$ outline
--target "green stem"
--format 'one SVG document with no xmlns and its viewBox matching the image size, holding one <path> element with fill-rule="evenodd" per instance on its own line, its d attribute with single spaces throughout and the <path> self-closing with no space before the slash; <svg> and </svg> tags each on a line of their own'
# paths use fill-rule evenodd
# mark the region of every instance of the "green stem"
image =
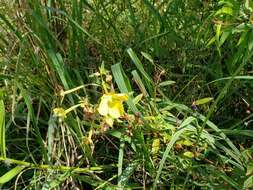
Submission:
<svg viewBox="0 0 253 190">
<path fill-rule="evenodd" d="M 0 157 L 0 161 L 2 161 L 9 164 L 13 164 L 22 165 L 28 167 L 32 169 L 37 169 L 54 170 L 58 170 L 63 172 L 70 171 L 76 173 L 82 173 L 97 172 L 101 171 L 100 172 L 106 169 L 110 169 L 118 166 L 116 165 L 99 166 L 93 167 L 81 168 L 77 167 L 61 166 L 49 165 L 39 164 L 35 164 L 24 161 L 7 158 Z"/>
</svg>

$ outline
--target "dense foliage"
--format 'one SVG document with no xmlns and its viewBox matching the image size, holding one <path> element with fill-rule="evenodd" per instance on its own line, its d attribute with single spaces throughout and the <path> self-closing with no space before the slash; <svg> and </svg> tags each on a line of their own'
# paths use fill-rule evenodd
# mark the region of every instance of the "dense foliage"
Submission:
<svg viewBox="0 0 253 190">
<path fill-rule="evenodd" d="M 0 6 L 0 189 L 178 189 L 253 189 L 253 126 L 252 122 L 253 110 L 253 59 L 253 1 L 219 0 L 215 1 L 189 0 L 57 0 L 1 0 Z"/>
</svg>

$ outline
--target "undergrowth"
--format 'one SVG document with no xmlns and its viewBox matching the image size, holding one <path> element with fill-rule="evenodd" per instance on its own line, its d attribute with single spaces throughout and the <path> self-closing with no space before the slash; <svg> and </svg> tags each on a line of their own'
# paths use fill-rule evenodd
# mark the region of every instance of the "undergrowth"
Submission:
<svg viewBox="0 0 253 190">
<path fill-rule="evenodd" d="M 252 71 L 253 23 L 252 19 L 253 3 L 249 0 L 242 1 L 226 0 L 215 1 L 185 0 L 155 1 L 147 0 L 137 1 L 85 0 L 77 1 L 34 0 L 16 1 L 2 0 L 0 4 L 0 137 L 0 189 L 178 189 L 252 189 L 253 183 L 252 106 L 253 102 L 252 85 Z"/>
</svg>

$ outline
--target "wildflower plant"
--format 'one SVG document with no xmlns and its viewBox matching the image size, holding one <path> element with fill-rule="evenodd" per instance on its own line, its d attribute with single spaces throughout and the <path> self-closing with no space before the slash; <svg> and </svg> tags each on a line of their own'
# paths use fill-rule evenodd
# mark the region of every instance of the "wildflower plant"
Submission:
<svg viewBox="0 0 253 190">
<path fill-rule="evenodd" d="M 80 98 L 79 103 L 66 109 L 58 107 L 53 110 L 55 114 L 59 117 L 60 121 L 64 121 L 71 112 L 77 112 L 82 107 L 83 118 L 83 122 L 87 124 L 86 134 L 83 138 L 83 144 L 86 150 L 87 157 L 92 160 L 92 157 L 97 154 L 97 139 L 104 135 L 111 143 L 116 138 L 120 144 L 119 149 L 118 166 L 118 174 L 119 178 L 118 187 L 123 187 L 127 184 L 121 181 L 122 172 L 124 172 L 123 165 L 128 164 L 132 167 L 131 171 L 137 174 L 141 167 L 145 168 L 145 172 L 149 173 L 150 178 L 154 179 L 153 186 L 155 190 L 159 186 L 158 181 L 159 178 L 163 179 L 165 175 L 161 172 L 167 163 L 165 159 L 170 158 L 178 162 L 171 162 L 167 169 L 171 174 L 176 169 L 179 174 L 184 170 L 191 170 L 192 165 L 201 162 L 205 162 L 214 163 L 208 158 L 208 154 L 212 153 L 219 152 L 215 147 L 215 140 L 214 136 L 204 129 L 201 129 L 201 124 L 204 120 L 202 116 L 183 105 L 177 104 L 161 98 L 153 97 L 149 94 L 148 96 L 144 96 L 142 92 L 147 91 L 142 89 L 138 95 L 134 98 L 133 93 L 116 93 L 110 72 L 104 68 L 103 63 L 97 72 L 91 75 L 96 83 L 95 85 L 100 88 L 99 98 L 91 103 L 89 96 Z M 132 101 L 138 112 L 135 112 L 131 109 L 125 111 L 124 104 L 127 101 Z M 118 82 L 115 74 L 116 70 L 118 76 L 126 74 L 119 69 L 114 69 L 121 66 L 117 64 L 112 70 L 116 83 Z M 81 86 L 61 93 L 65 96 L 87 86 Z M 132 155 L 127 158 L 130 160 L 124 160 L 125 148 L 129 148 L 128 152 Z M 160 97 L 162 88 L 158 85 L 156 89 L 158 93 L 153 94 Z M 133 160 L 139 165 L 131 166 L 130 161 Z M 176 180 L 177 175 L 170 177 Z M 212 128 L 212 124 L 208 123 L 208 126 Z M 220 138 L 224 138 L 223 133 Z M 143 162 L 139 161 L 144 158 Z"/>
<path fill-rule="evenodd" d="M 77 104 L 67 109 L 59 107 L 53 109 L 54 115 L 58 117 L 59 121 L 63 121 L 67 116 L 67 114 L 79 107 L 82 107 L 84 114 L 86 118 L 95 119 L 95 118 L 90 116 L 97 115 L 96 120 L 99 120 L 101 125 L 100 125 L 103 129 L 107 129 L 107 126 L 112 127 L 116 119 L 120 119 L 125 113 L 124 107 L 123 103 L 128 100 L 128 95 L 123 93 L 116 93 L 113 86 L 112 81 L 112 77 L 109 72 L 104 67 L 103 63 L 99 69 L 99 73 L 98 71 L 90 76 L 99 78 L 98 84 L 102 89 L 102 95 L 97 103 L 93 104 L 89 103 L 88 98 L 84 98 Z M 61 90 L 60 96 L 64 97 L 66 95 L 80 89 L 85 86 L 81 86 L 70 90 L 64 91 Z"/>
</svg>

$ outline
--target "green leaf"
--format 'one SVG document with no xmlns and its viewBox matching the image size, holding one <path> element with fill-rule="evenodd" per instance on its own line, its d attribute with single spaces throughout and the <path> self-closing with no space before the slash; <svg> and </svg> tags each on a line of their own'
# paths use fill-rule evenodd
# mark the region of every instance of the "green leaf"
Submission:
<svg viewBox="0 0 253 190">
<path fill-rule="evenodd" d="M 242 33 L 238 42 L 237 41 L 237 46 L 239 46 L 241 44 L 243 44 L 241 43 L 248 39 L 248 31 L 246 31 Z"/>
<path fill-rule="evenodd" d="M 187 127 L 189 125 L 191 125 L 189 124 L 196 120 L 197 119 L 191 116 L 189 117 L 182 122 L 180 126 L 181 127 Z"/>
<path fill-rule="evenodd" d="M 251 27 L 251 25 L 247 23 L 242 23 L 237 26 L 231 29 L 231 33 L 233 34 L 238 33 L 247 32 L 247 29 L 248 31 Z"/>
<path fill-rule="evenodd" d="M 211 97 L 206 97 L 208 98 L 203 98 L 195 101 L 194 104 L 197 105 L 205 104 L 211 101 L 212 100 L 214 99 Z"/>
<path fill-rule="evenodd" d="M 67 81 L 71 81 L 66 77 L 66 70 L 64 70 L 63 65 L 63 60 L 60 54 L 59 53 L 55 53 L 53 50 L 49 50 L 48 53 L 48 55 L 52 61 L 54 68 L 57 73 L 58 74 L 65 89 L 68 90 L 70 89 L 69 84 Z"/>
<path fill-rule="evenodd" d="M 174 81 L 172 81 L 168 80 L 170 81 L 166 81 L 159 83 L 159 85 L 158 86 L 160 87 L 167 86 L 177 83 Z"/>
<path fill-rule="evenodd" d="M 9 181 L 21 172 L 25 167 L 26 166 L 16 166 L 16 167 L 12 169 L 6 173 L 2 176 L 0 178 L 0 184 L 3 184 L 8 182 Z"/>
<path fill-rule="evenodd" d="M 141 94 L 137 95 L 136 97 L 134 97 L 133 101 L 135 105 L 139 103 L 140 99 L 141 101 L 143 97 L 143 94 Z"/>
<path fill-rule="evenodd" d="M 217 132 L 222 139 L 226 142 L 227 142 L 227 143 L 232 150 L 237 154 L 235 155 L 241 155 L 241 153 L 238 149 L 228 137 L 223 133 L 221 129 L 220 129 L 213 123 L 209 120 L 206 119 L 206 117 L 198 113 L 195 113 L 197 114 L 193 114 L 197 116 L 195 117 L 203 121 L 206 121 L 206 124 L 212 129 Z"/>
<path fill-rule="evenodd" d="M 141 52 L 142 56 L 147 59 L 150 63 L 154 64 L 154 62 L 152 56 L 150 54 L 143 52 Z"/>
<path fill-rule="evenodd" d="M 215 36 L 211 38 L 208 42 L 206 46 L 208 47 L 209 46 L 214 43 L 216 39 Z"/>
<path fill-rule="evenodd" d="M 253 46 L 253 30 L 252 30 L 249 35 L 248 42 L 248 50 L 251 51 Z"/>
<path fill-rule="evenodd" d="M 130 93 L 130 84 L 129 80 L 125 77 L 125 73 L 123 72 L 121 68 L 121 64 L 119 63 L 117 64 L 111 66 L 113 67 L 111 67 L 114 78 L 119 88 L 122 93 Z M 134 113 L 138 112 L 138 110 L 134 103 L 133 102 L 133 97 L 129 95 L 129 100 L 128 98 L 127 103 L 130 108 Z"/>
<path fill-rule="evenodd" d="M 217 24 L 216 27 L 216 34 L 215 38 L 216 36 L 216 41 L 219 42 L 219 38 L 221 34 L 221 24 Z"/>
<path fill-rule="evenodd" d="M 138 69 L 141 73 L 146 79 L 146 81 L 147 79 L 150 83 L 152 80 L 149 76 L 144 69 L 142 64 L 138 57 L 137 56 L 131 48 L 127 50 L 128 53 L 133 62 Z"/>
<path fill-rule="evenodd" d="M 237 181 L 234 180 L 230 177 L 226 175 L 223 171 L 217 170 L 218 169 L 212 166 L 208 165 L 208 167 L 212 173 L 216 176 L 221 178 L 236 189 L 239 190 L 241 190 L 241 188 Z"/>
<path fill-rule="evenodd" d="M 111 184 L 109 181 L 115 178 L 118 175 L 113 176 L 112 178 L 107 181 L 101 180 L 97 178 L 89 176 L 81 175 L 73 175 L 74 178 L 84 182 L 91 185 L 91 186 L 95 187 L 94 189 L 98 187 L 101 189 L 106 190 L 113 190 L 118 189 L 116 185 Z"/>
<path fill-rule="evenodd" d="M 118 159 L 118 176 L 120 177 L 122 173 L 123 167 L 123 160 L 124 154 L 125 140 L 124 135 L 122 135 L 120 141 L 120 145 Z M 121 187 L 122 187 L 121 181 L 119 177 L 118 179 L 118 186 Z"/>
<path fill-rule="evenodd" d="M 193 158 L 194 157 L 194 153 L 189 151 L 187 151 L 183 153 L 184 156 L 189 158 Z"/>
<path fill-rule="evenodd" d="M 248 177 L 246 180 L 245 180 L 243 185 L 243 189 L 247 190 L 248 189 L 252 189 L 253 187 L 253 176 Z"/>
<path fill-rule="evenodd" d="M 144 96 L 147 97 L 148 95 L 148 94 L 144 85 L 141 79 L 141 78 L 136 70 L 132 71 L 133 78 L 139 88 Z"/>
<path fill-rule="evenodd" d="M 28 110 L 28 114 L 31 118 L 36 134 L 37 139 L 40 145 L 40 147 L 45 159 L 47 159 L 47 152 L 45 146 L 44 141 L 41 134 L 40 129 L 38 125 L 38 121 L 36 119 L 35 112 L 34 112 L 32 99 L 29 94 L 27 90 L 25 89 L 21 83 L 16 83 L 18 87 L 20 90 L 22 97 L 23 97 Z M 29 131 L 28 127 L 27 130 Z"/>
<path fill-rule="evenodd" d="M 232 129 L 223 129 L 221 130 L 224 134 L 228 135 L 239 136 L 247 136 L 253 138 L 253 130 L 248 130 Z"/>
<path fill-rule="evenodd" d="M 253 80 L 253 76 L 237 76 L 233 77 L 233 79 L 248 80 Z M 206 84 L 209 84 L 220 81 L 226 80 L 230 80 L 232 77 L 226 77 L 222 78 L 212 81 Z"/>
<path fill-rule="evenodd" d="M 160 26 L 160 31 L 163 32 L 165 27 L 164 24 L 165 26 L 165 20 L 164 22 L 163 18 L 160 13 L 158 9 L 157 11 L 156 5 L 155 7 L 153 3 L 150 2 L 152 1 L 147 0 L 143 0 L 144 4 L 147 8 L 154 16 L 159 22 L 159 25 L 156 26 Z"/>
<path fill-rule="evenodd" d="M 227 6 L 225 6 L 223 7 L 216 12 L 215 15 L 216 16 L 222 14 L 228 14 L 226 15 L 234 16 L 234 12 L 232 8 Z"/>
<path fill-rule="evenodd" d="M 153 184 L 153 189 L 157 189 L 157 184 L 159 180 L 161 174 L 166 160 L 173 146 L 183 133 L 187 130 L 188 130 L 188 126 L 190 126 L 189 124 L 194 120 L 196 119 L 192 117 L 189 117 L 183 122 L 182 123 L 178 129 L 172 136 L 170 141 L 166 148 L 166 149 L 162 157 L 162 160 L 160 161 L 158 170 Z"/>
<path fill-rule="evenodd" d="M 49 190 L 59 187 L 61 183 L 67 179 L 71 174 L 71 172 L 66 172 L 66 173 L 59 175 L 54 175 L 50 176 L 49 174 L 47 181 L 43 183 L 43 185 L 42 190 Z"/>
<path fill-rule="evenodd" d="M 153 83 L 151 78 L 146 72 L 143 67 L 142 63 L 141 62 L 137 56 L 131 48 L 130 48 L 128 49 L 127 50 L 127 51 L 129 55 L 133 62 L 140 72 L 141 74 L 144 78 L 145 84 L 147 88 L 148 89 L 150 94 L 153 95 L 153 86 L 152 82 Z"/>
<path fill-rule="evenodd" d="M 140 163 L 139 162 L 141 161 L 137 160 L 134 160 L 134 161 L 130 163 L 122 173 L 122 174 L 119 178 L 119 182 L 120 182 L 122 187 L 125 187 L 126 186 L 128 181 L 130 177 L 133 173 L 136 168 L 137 168 Z"/>
<path fill-rule="evenodd" d="M 4 103 L 2 99 L 0 99 L 0 156 L 4 158 L 6 157 L 6 149 L 5 134 L 5 108 Z"/>
<path fill-rule="evenodd" d="M 229 31 L 223 31 L 219 41 L 219 46 L 220 48 L 229 36 L 231 33 L 230 29 Z"/>
<path fill-rule="evenodd" d="M 253 4 L 252 0 L 246 0 L 245 3 L 245 8 L 252 12 L 253 10 Z"/>
<path fill-rule="evenodd" d="M 253 163 L 249 163 L 247 166 L 247 170 L 246 175 L 248 176 L 253 174 Z"/>
</svg>

